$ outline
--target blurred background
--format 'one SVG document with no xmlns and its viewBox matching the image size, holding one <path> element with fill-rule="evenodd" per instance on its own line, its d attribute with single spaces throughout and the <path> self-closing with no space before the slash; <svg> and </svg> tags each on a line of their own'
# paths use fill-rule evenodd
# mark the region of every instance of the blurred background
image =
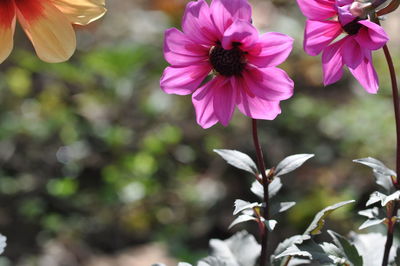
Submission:
<svg viewBox="0 0 400 266">
<path fill-rule="evenodd" d="M 257 234 L 256 224 L 239 225 L 231 230 L 226 229 L 234 218 L 232 214 L 234 200 L 240 198 L 251 202 L 258 199 L 249 192 L 252 177 L 228 165 L 211 150 L 215 148 L 236 149 L 255 157 L 252 144 L 250 119 L 237 112 L 228 128 L 218 125 L 205 131 L 196 124 L 190 96 L 165 95 L 159 87 L 159 78 L 166 65 L 162 53 L 163 31 L 170 27 L 179 27 L 186 0 L 109 0 L 107 4 L 108 12 L 104 18 L 86 28 L 77 28 L 78 50 L 69 62 L 60 64 L 45 64 L 36 57 L 28 40 L 21 30 L 17 30 L 15 48 L 10 57 L 0 67 L 0 232 L 8 237 L 8 246 L 0 261 L 0 266 L 77 266 L 143 266 L 160 261 L 173 266 L 179 261 L 193 262 L 206 255 L 210 238 L 227 238 L 238 230 L 245 229 Z M 379 159 L 394 168 L 395 133 L 389 76 L 381 50 L 375 54 L 375 65 L 380 76 L 381 88 L 378 95 L 368 95 L 348 73 L 340 82 L 323 88 L 320 58 L 307 56 L 302 49 L 304 20 L 293 0 L 250 0 L 254 10 L 254 22 L 261 32 L 277 31 L 290 35 L 296 39 L 293 53 L 282 67 L 295 80 L 295 97 L 282 103 L 283 114 L 273 121 L 260 121 L 260 135 L 268 166 L 275 165 L 286 156 L 296 153 L 316 153 L 315 157 L 294 173 L 283 177 L 284 188 L 275 200 L 298 201 L 297 205 L 280 217 L 272 238 L 273 248 L 287 236 L 303 232 L 316 212 L 328 205 L 343 200 L 356 199 L 357 203 L 332 215 L 327 225 L 345 235 L 355 229 L 364 221 L 356 214 L 363 206 L 370 192 L 376 189 L 371 171 L 364 166 L 352 164 L 352 159 L 371 156 Z M 400 26 L 398 13 L 387 17 L 384 26 L 392 38 L 390 43 L 395 59 L 399 59 Z M 395 60 L 399 71 L 399 60 Z"/>
</svg>

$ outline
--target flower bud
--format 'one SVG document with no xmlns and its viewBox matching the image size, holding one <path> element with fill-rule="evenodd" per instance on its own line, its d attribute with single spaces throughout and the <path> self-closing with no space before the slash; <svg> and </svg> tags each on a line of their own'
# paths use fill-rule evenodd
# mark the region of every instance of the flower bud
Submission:
<svg viewBox="0 0 400 266">
<path fill-rule="evenodd" d="M 354 2 L 353 2 L 350 8 L 350 12 L 353 16 L 362 18 L 367 16 L 367 14 L 369 11 L 371 7 L 371 3 L 369 3 L 356 1 Z"/>
</svg>

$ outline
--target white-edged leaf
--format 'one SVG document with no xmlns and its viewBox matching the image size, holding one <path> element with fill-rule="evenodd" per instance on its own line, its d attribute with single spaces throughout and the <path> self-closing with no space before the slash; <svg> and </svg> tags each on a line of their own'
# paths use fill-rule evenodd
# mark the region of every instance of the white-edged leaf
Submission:
<svg viewBox="0 0 400 266">
<path fill-rule="evenodd" d="M 339 247 L 349 261 L 354 265 L 352 266 L 363 266 L 363 260 L 361 256 L 353 243 L 351 243 L 348 239 L 337 233 L 331 230 L 327 230 L 327 231 L 331 236 L 336 246 Z"/>
<path fill-rule="evenodd" d="M 264 197 L 264 194 L 263 187 L 258 181 L 254 181 L 252 184 L 251 188 L 250 190 L 261 199 L 265 198 Z"/>
<path fill-rule="evenodd" d="M 271 255 L 270 260 L 270 264 L 274 266 L 279 266 L 284 265 L 288 258 L 284 257 L 281 257 L 277 258 L 277 257 L 291 246 L 295 244 L 300 244 L 305 240 L 311 239 L 310 238 L 310 236 L 300 235 L 296 235 L 291 237 L 284 240 L 283 242 L 279 243 L 273 254 Z"/>
<path fill-rule="evenodd" d="M 212 250 L 212 256 L 219 259 L 224 262 L 227 266 L 234 265 L 240 266 L 245 265 L 254 265 L 261 252 L 261 246 L 257 242 L 254 237 L 245 231 L 242 231 L 237 233 L 230 238 L 224 241 L 215 239 L 210 240 L 210 246 Z M 214 266 L 211 263 L 210 266 Z"/>
<path fill-rule="evenodd" d="M 4 236 L 0 234 L 0 254 L 1 254 L 3 253 L 6 246 L 6 244 L 7 238 Z"/>
<path fill-rule="evenodd" d="M 296 203 L 297 202 L 278 202 L 280 203 L 276 203 L 272 204 L 270 211 L 271 216 L 273 216 L 279 213 L 284 212 L 293 207 Z"/>
<path fill-rule="evenodd" d="M 314 157 L 314 154 L 295 154 L 297 155 L 292 155 L 287 157 L 280 162 L 277 166 L 275 172 L 275 176 L 280 176 L 288 173 L 293 171 L 299 167 L 306 161 L 311 158 Z"/>
<path fill-rule="evenodd" d="M 280 190 L 282 187 L 282 183 L 280 178 L 279 177 L 275 177 L 271 183 L 269 185 L 269 190 L 268 188 L 269 194 L 269 198 L 271 198 L 275 196 Z"/>
<path fill-rule="evenodd" d="M 376 182 L 377 184 L 386 190 L 386 192 L 392 192 L 395 188 L 392 181 L 392 177 L 388 175 L 383 174 L 376 171 L 373 171 L 374 177 L 375 175 Z"/>
<path fill-rule="evenodd" d="M 197 266 L 225 266 L 230 265 L 226 263 L 226 262 L 219 258 L 212 256 L 208 256 L 210 257 L 207 257 L 198 262 Z"/>
<path fill-rule="evenodd" d="M 378 217 L 379 213 L 379 209 L 378 207 L 374 207 L 374 208 L 362 210 L 358 212 L 359 215 L 367 217 L 368 219 L 372 219 Z"/>
<path fill-rule="evenodd" d="M 362 230 L 366 228 L 380 224 L 384 222 L 385 220 L 385 218 L 381 219 L 369 219 L 364 222 L 359 228 L 359 230 Z"/>
<path fill-rule="evenodd" d="M 257 206 L 261 207 L 262 204 L 255 202 L 256 203 L 251 203 L 240 199 L 236 199 L 234 204 L 235 208 L 233 214 L 234 215 L 235 215 L 243 211 L 244 210 L 248 209 L 252 209 Z"/>
<path fill-rule="evenodd" d="M 307 235 L 316 235 L 321 233 L 321 230 L 325 223 L 325 219 L 330 213 L 339 208 L 348 204 L 355 202 L 355 200 L 351 200 L 347 201 L 343 201 L 327 207 L 317 213 L 312 222 L 306 230 L 304 234 Z"/>
<path fill-rule="evenodd" d="M 370 167 L 375 170 L 375 171 L 384 175 L 392 176 L 396 176 L 396 172 L 392 170 L 385 165 L 380 161 L 376 159 L 371 157 L 366 157 L 368 158 L 364 158 L 353 160 L 353 162 L 359 163 Z"/>
<path fill-rule="evenodd" d="M 247 154 L 240 152 L 236 150 L 222 149 L 214 149 L 214 151 L 218 154 L 226 161 L 231 165 L 242 170 L 249 172 L 255 175 L 257 175 L 258 169 L 257 171 L 257 167 L 255 163 Z"/>
<path fill-rule="evenodd" d="M 230 229 L 234 226 L 240 223 L 246 222 L 249 221 L 255 221 L 256 219 L 255 217 L 248 215 L 244 214 L 239 216 L 229 225 L 228 229 Z"/>
<path fill-rule="evenodd" d="M 316 260 L 322 264 L 331 263 L 335 262 L 330 258 L 329 253 L 336 254 L 338 249 L 337 248 L 333 250 L 334 245 L 330 244 L 329 246 L 325 245 L 319 245 L 312 241 L 311 239 L 300 244 L 291 246 L 282 253 L 276 256 L 277 259 L 288 256 L 304 257 L 311 260 Z"/>
<path fill-rule="evenodd" d="M 384 202 L 387 196 L 388 195 L 383 194 L 383 193 L 376 191 L 371 194 L 369 199 L 366 204 L 366 206 L 369 206 L 378 202 L 382 202 L 380 203 L 383 204 L 383 202 Z"/>
<path fill-rule="evenodd" d="M 382 200 L 382 206 L 386 206 L 389 202 L 396 200 L 399 200 L 400 198 L 400 191 L 397 191 L 393 193 L 385 198 L 383 202 Z"/>
<path fill-rule="evenodd" d="M 353 233 L 352 236 L 354 244 L 359 252 L 363 258 L 364 263 L 363 266 L 376 266 L 382 264 L 383 254 L 383 248 L 386 242 L 386 236 L 379 233 L 357 234 Z M 389 263 L 394 261 L 395 256 L 398 245 L 397 241 L 394 241 L 392 247 L 390 251 L 389 259 Z"/>
<path fill-rule="evenodd" d="M 282 187 L 282 183 L 280 178 L 279 177 L 275 177 L 271 183 L 270 183 L 268 188 L 269 194 L 269 198 L 271 198 L 275 196 L 280 190 Z M 258 181 L 254 181 L 251 187 L 251 191 L 260 198 L 263 199 L 264 197 L 264 192 L 263 187 Z"/>
<path fill-rule="evenodd" d="M 349 262 L 340 248 L 335 245 L 331 243 L 323 242 L 325 243 L 320 244 L 320 246 L 324 251 L 327 256 L 332 260 L 334 266 L 335 265 L 347 265 L 350 263 Z"/>
<path fill-rule="evenodd" d="M 275 177 L 271 183 L 270 183 L 268 188 L 269 194 L 269 198 L 271 198 L 277 194 L 282 187 L 282 183 L 280 178 L 279 177 Z M 264 197 L 264 192 L 263 187 L 258 181 L 254 181 L 251 187 L 251 191 L 260 198 L 263 199 Z"/>
<path fill-rule="evenodd" d="M 263 220 L 264 223 L 269 231 L 273 231 L 277 223 L 277 221 L 275 220 Z"/>
</svg>

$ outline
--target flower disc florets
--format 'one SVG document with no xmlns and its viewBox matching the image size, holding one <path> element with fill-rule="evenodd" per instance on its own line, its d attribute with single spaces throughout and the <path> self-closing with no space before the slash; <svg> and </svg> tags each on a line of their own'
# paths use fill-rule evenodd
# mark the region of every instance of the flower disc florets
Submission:
<svg viewBox="0 0 400 266">
<path fill-rule="evenodd" d="M 240 44 L 236 44 L 233 48 L 228 50 L 224 49 L 221 45 L 214 46 L 211 50 L 209 59 L 214 70 L 220 74 L 227 77 L 236 76 L 240 76 L 245 67 L 246 61 L 244 55 L 246 54 L 239 48 Z"/>
<path fill-rule="evenodd" d="M 357 22 L 361 20 L 359 18 L 355 18 L 354 20 L 348 23 L 343 26 L 342 27 L 345 32 L 350 35 L 356 35 L 362 27 L 362 25 Z"/>
</svg>

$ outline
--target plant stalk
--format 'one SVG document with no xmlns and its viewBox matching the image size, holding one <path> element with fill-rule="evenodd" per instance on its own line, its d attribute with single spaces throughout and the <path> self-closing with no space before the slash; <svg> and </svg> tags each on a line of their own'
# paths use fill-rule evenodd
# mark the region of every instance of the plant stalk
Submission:
<svg viewBox="0 0 400 266">
<path fill-rule="evenodd" d="M 388 47 L 385 45 L 383 49 L 388 66 L 390 74 L 392 87 L 392 94 L 395 118 L 396 128 L 396 172 L 397 176 L 395 181 L 393 182 L 396 189 L 400 190 L 400 135 L 400 105 L 399 98 L 398 87 L 395 70 L 392 58 Z M 392 218 L 397 215 L 398 207 L 397 201 L 395 202 L 392 209 L 388 211 L 387 215 L 388 221 L 387 238 L 385 246 L 383 259 L 382 266 L 387 266 L 389 261 L 389 255 L 391 247 L 393 243 L 393 238 L 395 226 L 395 223 Z"/>
<path fill-rule="evenodd" d="M 269 187 L 270 181 L 266 173 L 266 169 L 264 160 L 264 156 L 262 150 L 259 140 L 258 134 L 257 121 L 256 119 L 252 119 L 252 129 L 254 146 L 256 150 L 257 159 L 257 163 L 258 169 L 261 174 L 262 178 L 262 182 L 264 193 L 264 208 L 263 217 L 267 222 L 269 219 Z M 261 230 L 261 245 L 262 247 L 260 259 L 260 266 L 267 266 L 268 243 L 269 231 L 266 225 L 264 223 L 264 230 Z"/>
</svg>

